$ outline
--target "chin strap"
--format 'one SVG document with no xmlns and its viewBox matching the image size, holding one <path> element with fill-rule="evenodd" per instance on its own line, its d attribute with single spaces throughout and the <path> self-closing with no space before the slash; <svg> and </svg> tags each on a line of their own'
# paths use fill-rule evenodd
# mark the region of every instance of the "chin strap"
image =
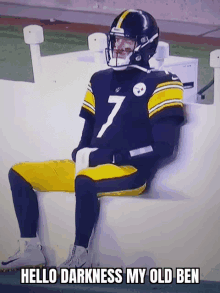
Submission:
<svg viewBox="0 0 220 293">
<path fill-rule="evenodd" d="M 119 67 L 115 66 L 110 66 L 114 69 L 113 70 L 117 71 L 121 71 L 126 70 L 128 66 L 117 66 Z"/>
</svg>

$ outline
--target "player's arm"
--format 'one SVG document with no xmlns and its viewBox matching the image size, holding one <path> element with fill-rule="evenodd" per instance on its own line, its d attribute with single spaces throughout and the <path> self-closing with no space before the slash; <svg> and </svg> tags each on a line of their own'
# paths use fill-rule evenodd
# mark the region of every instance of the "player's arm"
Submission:
<svg viewBox="0 0 220 293">
<path fill-rule="evenodd" d="M 113 156 L 113 151 L 111 150 L 91 148 L 90 146 L 93 134 L 95 121 L 95 96 L 93 86 L 95 82 L 95 73 L 89 82 L 87 90 L 83 103 L 80 113 L 80 117 L 86 120 L 84 126 L 82 133 L 81 139 L 78 146 L 73 150 L 72 154 L 72 158 L 76 165 L 76 175 L 82 169 L 90 167 L 94 167 L 98 165 L 112 162 Z"/>
<path fill-rule="evenodd" d="M 110 149 L 106 149 L 98 148 L 99 149 L 93 148 L 91 150 L 90 145 L 91 141 L 94 127 L 94 122 L 85 120 L 85 122 L 83 130 L 81 139 L 79 145 L 73 150 L 72 154 L 72 158 L 74 162 L 76 162 L 76 158 L 77 152 L 84 149 L 86 153 L 88 151 L 89 151 L 89 155 L 88 159 L 89 159 L 88 163 L 88 167 L 94 167 L 98 165 L 104 164 L 111 163 L 113 162 L 113 158 L 114 150 Z"/>
<path fill-rule="evenodd" d="M 178 120 L 173 117 L 166 117 L 168 118 L 163 118 L 157 121 L 152 127 L 152 133 L 153 141 L 151 145 L 140 149 L 131 150 L 129 151 L 125 150 L 121 150 L 120 152 L 114 154 L 114 160 L 115 164 L 120 165 L 132 165 L 136 167 L 145 166 L 149 169 L 154 166 L 160 161 L 167 158 L 172 157 L 173 154 L 178 145 L 179 136 L 180 132 L 181 125 Z"/>
<path fill-rule="evenodd" d="M 80 114 L 79 116 L 85 120 L 84 127 L 82 133 L 81 139 L 78 146 L 73 150 L 72 154 L 72 158 L 75 163 L 76 161 L 76 155 L 78 151 L 86 147 L 89 147 L 92 137 L 94 128 L 95 114 L 95 97 L 93 93 L 93 91 L 92 84 L 94 75 L 93 75 L 88 85 L 84 100 L 81 109 Z"/>
<path fill-rule="evenodd" d="M 130 165 L 139 166 L 144 164 L 148 166 L 148 167 L 152 166 L 158 161 L 172 156 L 177 145 L 181 126 L 178 120 L 173 117 L 167 117 L 157 121 L 153 126 L 152 129 L 153 142 L 151 146 L 148 146 L 144 148 L 132 150 L 121 150 L 118 152 L 116 152 L 112 149 L 102 149 L 100 148 L 90 153 L 89 158 L 89 166 L 92 167 L 103 164 L 109 163 L 113 163 L 117 165 Z"/>
<path fill-rule="evenodd" d="M 85 121 L 82 133 L 81 139 L 78 146 L 73 150 L 72 154 L 72 158 L 75 163 L 76 161 L 76 155 L 79 150 L 89 146 L 91 142 L 93 132 L 94 128 L 94 121 L 92 120 L 85 120 Z"/>
<path fill-rule="evenodd" d="M 116 155 L 115 162 L 119 164 L 129 164 L 129 162 L 133 165 L 145 164 L 149 167 L 158 161 L 172 156 L 177 145 L 181 126 L 184 120 L 183 101 L 183 86 L 178 77 L 174 74 L 164 72 L 164 75 L 160 78 L 156 87 L 147 105 L 150 122 L 152 126 L 152 133 L 153 141 L 151 146 L 141 150 L 130 150 L 130 152 L 124 151 Z"/>
<path fill-rule="evenodd" d="M 90 148 L 92 138 L 94 129 L 95 117 L 95 96 L 93 87 L 95 83 L 96 74 L 94 74 L 91 79 L 89 83 L 80 113 L 80 117 L 84 118 L 85 122 L 80 142 L 78 146 L 73 150 L 72 154 L 72 158 L 76 165 L 76 174 L 80 169 L 90 167 L 94 167 L 98 165 L 107 163 L 111 163 L 113 158 L 113 150 Z"/>
</svg>

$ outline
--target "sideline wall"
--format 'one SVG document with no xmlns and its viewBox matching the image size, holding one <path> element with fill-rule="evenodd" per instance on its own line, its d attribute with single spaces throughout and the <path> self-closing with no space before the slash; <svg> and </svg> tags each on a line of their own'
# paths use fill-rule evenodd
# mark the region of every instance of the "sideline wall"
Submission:
<svg viewBox="0 0 220 293">
<path fill-rule="evenodd" d="M 0 3 L 17 4 L 30 6 L 61 9 L 64 10 L 89 12 L 101 14 L 116 15 L 123 10 L 129 8 L 146 10 L 154 15 L 157 20 L 165 20 L 189 22 L 193 23 L 215 25 L 220 25 L 220 5 L 219 0 L 147 0 L 131 0 L 133 1 L 125 0 L 120 1 L 102 0 L 32 0 L 0 0 Z"/>
</svg>

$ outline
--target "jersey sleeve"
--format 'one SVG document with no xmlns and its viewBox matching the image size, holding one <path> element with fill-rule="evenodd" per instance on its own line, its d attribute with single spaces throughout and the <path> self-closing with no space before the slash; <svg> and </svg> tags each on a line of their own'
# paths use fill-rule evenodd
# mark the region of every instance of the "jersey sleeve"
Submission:
<svg viewBox="0 0 220 293">
<path fill-rule="evenodd" d="M 181 124 L 184 120 L 183 101 L 183 85 L 179 78 L 175 75 L 170 73 L 165 79 L 158 82 L 153 93 L 148 102 L 148 112 L 151 123 L 153 124 L 162 118 L 169 117 L 175 117 Z"/>
<path fill-rule="evenodd" d="M 88 85 L 86 93 L 84 99 L 79 116 L 85 119 L 86 120 L 94 120 L 95 114 L 95 97 L 93 92 L 92 83 L 92 77 Z"/>
</svg>

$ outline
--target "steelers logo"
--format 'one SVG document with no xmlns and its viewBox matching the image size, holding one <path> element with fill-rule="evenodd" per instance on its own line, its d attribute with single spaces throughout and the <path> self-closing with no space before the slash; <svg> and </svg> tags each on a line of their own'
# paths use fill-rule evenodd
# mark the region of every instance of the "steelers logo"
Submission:
<svg viewBox="0 0 220 293">
<path fill-rule="evenodd" d="M 143 83 L 140 83 L 136 84 L 133 88 L 133 92 L 135 96 L 142 96 L 146 91 L 146 85 Z"/>
</svg>

